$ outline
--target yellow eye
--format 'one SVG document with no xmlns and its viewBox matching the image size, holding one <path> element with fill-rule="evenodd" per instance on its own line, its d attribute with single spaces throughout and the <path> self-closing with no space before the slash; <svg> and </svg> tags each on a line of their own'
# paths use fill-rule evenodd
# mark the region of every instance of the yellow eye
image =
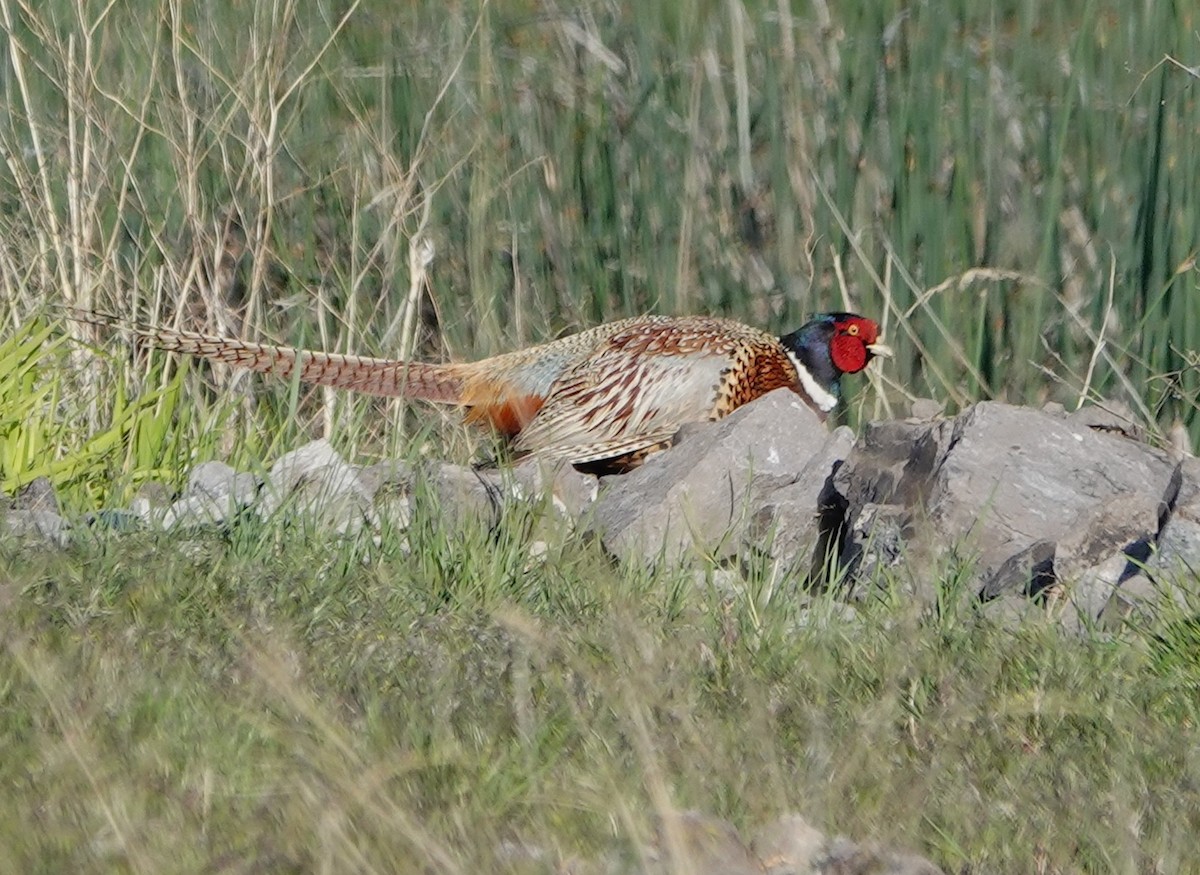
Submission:
<svg viewBox="0 0 1200 875">
<path fill-rule="evenodd" d="M 858 324 L 850 324 L 846 329 L 846 333 L 851 336 L 857 336 L 860 331 Z"/>
</svg>

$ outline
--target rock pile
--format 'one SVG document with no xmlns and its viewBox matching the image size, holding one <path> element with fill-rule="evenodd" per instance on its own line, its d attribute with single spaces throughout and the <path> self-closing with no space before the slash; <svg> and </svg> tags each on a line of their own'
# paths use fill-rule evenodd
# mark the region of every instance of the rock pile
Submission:
<svg viewBox="0 0 1200 875">
<path fill-rule="evenodd" d="M 1058 612 L 1066 625 L 1114 622 L 1163 598 L 1180 599 L 1200 586 L 1200 459 L 1175 457 L 1124 433 L 1115 421 L 1094 408 L 1069 415 L 1059 409 L 1034 410 L 985 401 L 954 417 L 870 423 L 857 440 L 848 428 L 829 430 L 793 394 L 780 389 L 716 423 L 687 428 L 672 451 L 653 455 L 640 470 L 600 480 L 568 468 L 546 469 L 533 460 L 505 470 L 478 470 L 446 463 L 351 465 L 322 440 L 286 454 L 261 478 L 213 461 L 195 467 L 182 494 L 164 507 L 145 497 L 127 509 L 101 511 L 71 525 L 60 515 L 52 488 L 36 481 L 7 503 L 0 529 L 21 540 L 64 546 L 79 528 L 231 526 L 240 515 L 297 514 L 339 535 L 378 531 L 384 519 L 401 531 L 412 521 L 414 492 L 423 489 L 434 497 L 440 523 L 455 526 L 468 519 L 494 525 L 509 502 L 543 501 L 546 514 L 601 540 L 608 552 L 623 561 L 677 563 L 699 557 L 724 563 L 753 553 L 812 586 L 836 586 L 851 599 L 865 597 L 876 587 L 899 587 L 914 599 L 934 600 L 944 579 L 966 580 L 962 596 L 1005 614 L 1056 603 L 1074 608 Z"/>
</svg>

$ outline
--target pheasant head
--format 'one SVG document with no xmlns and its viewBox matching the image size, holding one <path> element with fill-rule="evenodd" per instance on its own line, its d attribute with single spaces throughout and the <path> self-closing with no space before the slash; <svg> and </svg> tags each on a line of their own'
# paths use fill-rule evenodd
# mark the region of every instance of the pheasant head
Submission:
<svg viewBox="0 0 1200 875">
<path fill-rule="evenodd" d="M 817 408 L 826 413 L 835 407 L 841 395 L 840 379 L 843 374 L 861 372 L 873 357 L 889 357 L 893 351 L 882 342 L 878 326 L 874 321 L 852 313 L 834 312 L 817 315 L 799 329 L 780 339 L 799 374 L 801 384 Z"/>
</svg>

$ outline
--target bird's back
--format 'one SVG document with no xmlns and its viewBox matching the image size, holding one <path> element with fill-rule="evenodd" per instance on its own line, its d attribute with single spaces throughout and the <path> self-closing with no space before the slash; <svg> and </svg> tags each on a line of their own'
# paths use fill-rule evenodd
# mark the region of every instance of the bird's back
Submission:
<svg viewBox="0 0 1200 875">
<path fill-rule="evenodd" d="M 607 323 L 543 344 L 503 354 L 484 360 L 487 367 L 479 376 L 490 376 L 516 382 L 525 391 L 545 396 L 555 381 L 570 369 L 608 349 L 618 350 L 628 357 L 659 356 L 671 358 L 710 354 L 734 357 L 747 350 L 758 350 L 781 355 L 785 354 L 777 339 L 771 334 L 734 320 L 717 317 L 697 316 L 678 317 L 647 315 Z"/>
<path fill-rule="evenodd" d="M 795 384 L 796 372 L 777 338 L 737 321 L 711 317 L 677 317 L 647 316 L 604 325 L 544 346 L 498 358 L 507 364 L 494 370 L 531 373 L 553 361 L 553 377 L 548 386 L 528 384 L 525 388 L 542 392 L 540 405 L 516 436 L 514 448 L 521 452 L 560 456 L 578 463 L 631 453 L 669 441 L 683 424 L 719 418 L 738 406 L 773 389 Z"/>
</svg>

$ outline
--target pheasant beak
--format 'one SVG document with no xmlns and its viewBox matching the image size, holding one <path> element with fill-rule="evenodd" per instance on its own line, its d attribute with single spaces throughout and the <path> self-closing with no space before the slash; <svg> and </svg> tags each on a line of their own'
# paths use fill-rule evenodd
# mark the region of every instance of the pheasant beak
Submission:
<svg viewBox="0 0 1200 875">
<path fill-rule="evenodd" d="M 881 341 L 877 341 L 874 343 L 866 345 L 866 349 L 874 356 L 891 358 L 894 354 L 892 349 Z"/>
</svg>

